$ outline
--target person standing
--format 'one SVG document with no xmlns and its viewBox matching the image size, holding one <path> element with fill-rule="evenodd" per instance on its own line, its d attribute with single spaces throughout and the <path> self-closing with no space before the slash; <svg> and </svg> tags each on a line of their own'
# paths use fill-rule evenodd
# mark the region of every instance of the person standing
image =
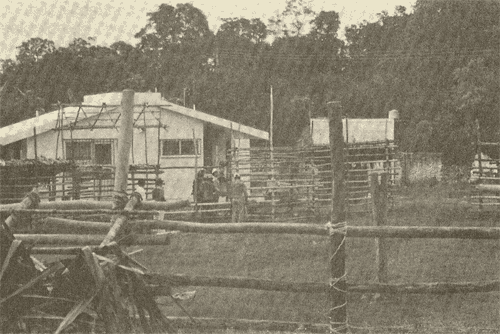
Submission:
<svg viewBox="0 0 500 334">
<path fill-rule="evenodd" d="M 152 192 L 152 197 L 154 201 L 159 201 L 163 202 L 166 201 L 164 196 L 163 181 L 162 179 L 157 179 L 155 182 L 155 187 Z"/>
<path fill-rule="evenodd" d="M 233 183 L 231 186 L 230 196 L 232 205 L 232 222 L 242 222 L 245 217 L 246 213 L 246 206 L 248 199 L 248 194 L 246 186 L 241 180 L 240 174 L 235 174 Z"/>
<path fill-rule="evenodd" d="M 215 190 L 213 200 L 214 203 L 218 203 L 219 201 L 219 197 L 221 192 L 220 185 L 219 176 L 219 172 L 216 168 L 212 170 L 213 182 Z"/>
<path fill-rule="evenodd" d="M 145 185 L 145 180 L 143 179 L 139 179 L 137 182 L 136 187 L 135 185 L 134 193 L 140 195 L 139 202 L 145 201 L 146 199 L 146 190 L 144 189 Z"/>
</svg>

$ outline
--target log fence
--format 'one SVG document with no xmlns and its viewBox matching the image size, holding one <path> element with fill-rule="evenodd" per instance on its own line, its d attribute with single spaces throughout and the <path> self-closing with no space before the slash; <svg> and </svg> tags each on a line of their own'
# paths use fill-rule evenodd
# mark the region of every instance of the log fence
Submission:
<svg viewBox="0 0 500 334">
<path fill-rule="evenodd" d="M 139 211 L 134 202 L 124 207 L 124 203 L 86 201 L 44 202 L 33 208 L 27 201 L 19 205 L 0 205 L 0 212 L 11 212 L 13 216 L 26 213 L 38 215 L 52 213 L 71 214 L 104 212 L 116 214 L 112 225 L 129 225 L 152 231 L 164 230 L 155 234 L 129 234 L 124 238 L 120 235 L 121 227 L 111 228 L 111 223 L 78 221 L 51 217 L 46 217 L 40 226 L 58 229 L 62 227 L 72 230 L 73 234 L 14 234 L 17 240 L 36 244 L 32 253 L 70 255 L 81 251 L 80 245 L 102 245 L 114 241 L 148 245 L 165 245 L 173 232 L 218 234 L 239 233 L 262 234 L 294 234 L 323 236 L 329 238 L 329 282 L 285 282 L 243 277 L 209 277 L 203 276 L 147 274 L 147 282 L 154 293 L 158 295 L 171 294 L 170 286 L 198 286 L 325 294 L 329 301 L 328 324 L 311 324 L 265 320 L 195 318 L 193 322 L 187 323 L 179 317 L 175 322 L 189 326 L 211 325 L 215 327 L 318 332 L 343 333 L 354 327 L 347 321 L 347 293 L 434 294 L 500 292 L 500 281 L 445 283 L 423 283 L 401 284 L 388 283 L 380 269 L 378 283 L 354 285 L 347 282 L 345 271 L 345 238 L 377 238 L 381 239 L 396 238 L 412 239 L 423 238 L 439 239 L 444 238 L 500 240 L 500 228 L 404 226 L 385 226 L 387 184 L 392 181 L 388 174 L 382 174 L 380 184 L 377 176 L 371 176 L 369 185 L 375 204 L 372 209 L 376 226 L 351 226 L 346 223 L 347 183 L 348 175 L 344 161 L 344 151 L 340 106 L 337 102 L 328 105 L 330 114 L 330 134 L 331 150 L 324 150 L 322 160 L 331 164 L 330 179 L 324 182 L 331 181 L 329 205 L 331 215 L 328 224 L 306 223 L 285 223 L 275 222 L 217 223 L 209 224 L 171 220 L 130 220 L 130 216 L 145 212 L 167 211 L 187 203 L 143 202 Z M 116 183 L 115 192 L 125 192 L 126 169 L 121 167 L 121 179 Z M 386 271 L 386 265 L 382 265 L 383 248 L 379 242 L 379 267 Z M 250 149 L 254 151 L 267 154 L 266 150 Z M 59 247 L 65 244 L 70 247 Z M 237 168 L 245 168 L 242 164 Z M 122 223 L 116 224 L 121 219 Z"/>
<path fill-rule="evenodd" d="M 407 226 L 346 226 L 344 231 L 330 229 L 330 225 L 322 225 L 311 223 L 224 223 L 208 224 L 192 222 L 163 220 L 137 220 L 130 223 L 148 229 L 165 231 L 163 235 L 140 236 L 132 244 L 155 245 L 165 245 L 168 241 L 170 231 L 183 233 L 218 234 L 248 233 L 253 234 L 294 234 L 330 237 L 334 235 L 350 238 L 369 238 L 440 239 L 445 238 L 487 240 L 500 240 L 500 228 Z M 179 286 L 230 288 L 283 292 L 308 293 L 329 295 L 331 288 L 331 282 L 287 282 L 245 277 L 220 277 L 171 274 L 166 275 L 150 273 L 145 277 L 155 295 L 168 295 L 171 286 Z M 353 284 L 346 282 L 345 289 L 346 293 L 374 294 L 448 294 L 483 293 L 500 292 L 500 280 L 495 281 L 443 283 L 444 282 L 424 283 L 389 283 Z M 77 254 L 81 248 L 76 245 L 90 244 L 96 247 L 104 235 L 51 235 L 34 235 L 15 235 L 18 239 L 29 242 L 38 241 L 33 250 L 33 254 L 49 254 L 66 255 Z M 263 328 L 274 328 L 278 330 L 296 330 L 300 327 L 312 332 L 324 332 L 330 328 L 328 324 L 315 324 L 272 321 L 255 321 L 243 319 L 211 319 L 212 325 L 218 324 L 218 329 L 230 323 L 237 324 L 236 327 L 246 324 L 252 329 Z M 56 228 L 64 227 L 75 231 L 77 227 L 85 227 L 81 233 L 101 233 L 110 227 L 110 223 L 71 221 L 59 218 L 47 217 L 44 221 L 44 226 Z M 196 325 L 179 318 L 176 323 L 188 327 Z M 206 325 L 204 318 L 194 318 L 198 324 Z M 66 241 L 72 247 L 61 247 Z M 351 325 L 346 323 L 347 329 Z"/>
</svg>

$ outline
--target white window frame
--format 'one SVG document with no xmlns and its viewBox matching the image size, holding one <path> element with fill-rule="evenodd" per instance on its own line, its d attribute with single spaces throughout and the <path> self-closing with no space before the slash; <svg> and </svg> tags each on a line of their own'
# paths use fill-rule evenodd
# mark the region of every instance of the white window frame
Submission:
<svg viewBox="0 0 500 334">
<path fill-rule="evenodd" d="M 201 139 L 196 139 L 196 141 L 195 154 L 182 154 L 181 146 L 182 142 L 193 142 L 193 139 L 178 139 L 172 138 L 174 139 L 162 139 L 160 140 L 161 144 L 161 156 L 164 157 L 191 157 L 200 156 L 202 148 L 201 147 Z M 178 146 L 178 154 L 164 154 L 165 150 L 165 143 L 168 142 L 175 142 Z"/>
</svg>

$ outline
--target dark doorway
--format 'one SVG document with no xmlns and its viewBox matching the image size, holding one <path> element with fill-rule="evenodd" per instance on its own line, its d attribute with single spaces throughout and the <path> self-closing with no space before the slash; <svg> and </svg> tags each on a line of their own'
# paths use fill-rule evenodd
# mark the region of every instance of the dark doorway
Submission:
<svg viewBox="0 0 500 334">
<path fill-rule="evenodd" d="M 96 143 L 95 146 L 95 164 L 100 165 L 111 165 L 112 163 L 112 144 L 110 143 Z"/>
</svg>

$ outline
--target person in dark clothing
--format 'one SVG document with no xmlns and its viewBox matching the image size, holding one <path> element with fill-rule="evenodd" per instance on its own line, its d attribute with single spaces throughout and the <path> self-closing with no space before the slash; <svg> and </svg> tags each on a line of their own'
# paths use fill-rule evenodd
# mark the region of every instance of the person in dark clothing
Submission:
<svg viewBox="0 0 500 334">
<path fill-rule="evenodd" d="M 245 184 L 241 180 L 240 174 L 235 174 L 233 183 L 231 186 L 230 196 L 232 204 L 232 223 L 236 222 L 238 223 L 242 222 L 245 218 L 247 211 L 246 207 L 248 200 L 248 192 Z"/>
<path fill-rule="evenodd" d="M 164 196 L 163 181 L 162 179 L 157 179 L 155 182 L 155 187 L 152 192 L 152 197 L 154 201 L 162 201 L 162 202 L 166 201 Z"/>
<path fill-rule="evenodd" d="M 193 197 L 198 204 L 212 203 L 216 193 L 216 189 L 212 179 L 212 175 L 207 173 L 207 176 L 203 170 L 198 173 L 198 177 L 193 183 Z M 211 215 L 211 213 L 205 211 L 211 208 L 210 206 L 202 205 L 200 207 L 201 216 L 206 217 Z"/>
</svg>

